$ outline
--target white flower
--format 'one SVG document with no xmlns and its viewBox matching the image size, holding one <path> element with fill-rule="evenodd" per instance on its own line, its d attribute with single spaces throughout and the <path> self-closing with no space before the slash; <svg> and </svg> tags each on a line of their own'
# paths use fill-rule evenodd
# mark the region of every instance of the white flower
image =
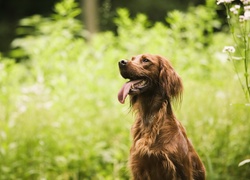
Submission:
<svg viewBox="0 0 250 180">
<path fill-rule="evenodd" d="M 245 20 L 249 20 L 250 18 L 250 11 L 248 10 L 244 12 L 244 16 Z"/>
<path fill-rule="evenodd" d="M 234 5 L 234 6 L 230 8 L 230 11 L 234 14 L 236 15 L 239 14 L 240 5 Z"/>
<path fill-rule="evenodd" d="M 223 50 L 223 52 L 235 53 L 233 52 L 235 52 L 235 48 L 232 46 L 225 46 Z"/>
<path fill-rule="evenodd" d="M 246 10 L 244 13 L 244 15 L 240 15 L 239 18 L 239 22 L 243 22 L 249 20 L 250 20 L 250 10 Z"/>
<path fill-rule="evenodd" d="M 248 0 L 241 0 L 241 2 L 245 5 L 249 4 L 250 1 Z"/>
<path fill-rule="evenodd" d="M 245 20 L 245 16 L 241 15 L 239 17 L 239 21 L 242 22 L 246 21 Z"/>
<path fill-rule="evenodd" d="M 234 1 L 235 0 L 217 0 L 217 5 L 221 4 L 222 3 L 227 3 L 228 4 Z"/>
<path fill-rule="evenodd" d="M 250 5 L 246 6 L 244 6 L 244 9 L 245 11 L 250 10 Z"/>
<path fill-rule="evenodd" d="M 234 6 L 236 9 L 240 9 L 240 5 L 236 5 Z"/>
<path fill-rule="evenodd" d="M 238 9 L 235 7 L 231 7 L 230 10 L 233 14 L 237 15 L 238 13 Z"/>
</svg>

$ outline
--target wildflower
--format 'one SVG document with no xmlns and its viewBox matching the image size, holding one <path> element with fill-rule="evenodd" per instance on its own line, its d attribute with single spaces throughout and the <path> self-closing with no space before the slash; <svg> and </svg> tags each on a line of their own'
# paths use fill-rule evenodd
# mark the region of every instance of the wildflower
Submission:
<svg viewBox="0 0 250 180">
<path fill-rule="evenodd" d="M 235 6 L 230 8 L 230 10 L 233 14 L 237 15 L 239 11 L 238 12 L 239 9 L 236 5 Z"/>
<path fill-rule="evenodd" d="M 244 15 L 240 15 L 239 18 L 239 22 L 243 22 L 249 20 L 250 20 L 250 10 L 246 10 L 244 13 Z"/>
<path fill-rule="evenodd" d="M 235 9 L 240 9 L 240 5 L 235 5 L 235 7 L 234 5 Z"/>
<path fill-rule="evenodd" d="M 232 46 L 225 46 L 223 50 L 223 52 L 235 53 L 233 52 L 235 52 L 235 48 Z"/>
<path fill-rule="evenodd" d="M 222 3 L 227 3 L 228 4 L 234 1 L 235 0 L 217 0 L 217 5 L 221 4 Z"/>
<path fill-rule="evenodd" d="M 241 0 L 241 2 L 245 5 L 249 4 L 250 2 L 250 0 Z"/>
<path fill-rule="evenodd" d="M 244 16 L 245 20 L 250 20 L 250 11 L 248 10 L 244 12 Z"/>
<path fill-rule="evenodd" d="M 245 20 L 245 16 L 244 15 L 240 15 L 239 18 L 239 22 L 244 22 Z"/>
<path fill-rule="evenodd" d="M 250 5 L 246 6 L 244 6 L 244 9 L 245 11 L 250 10 Z"/>
</svg>

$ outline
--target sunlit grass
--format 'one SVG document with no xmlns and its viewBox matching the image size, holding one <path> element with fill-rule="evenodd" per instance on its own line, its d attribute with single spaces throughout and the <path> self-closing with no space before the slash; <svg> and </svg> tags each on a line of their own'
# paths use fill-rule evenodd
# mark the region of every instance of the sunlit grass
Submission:
<svg viewBox="0 0 250 180">
<path fill-rule="evenodd" d="M 0 155 L 0 179 L 125 179 L 129 179 L 129 173 L 127 167 L 127 162 L 130 144 L 130 128 L 133 122 L 133 116 L 129 109 L 129 102 L 122 106 L 117 99 L 117 94 L 125 80 L 120 77 L 117 64 L 120 59 L 129 58 L 136 54 L 147 52 L 160 54 L 168 57 L 183 80 L 185 89 L 181 106 L 176 109 L 176 116 L 185 126 L 188 134 L 206 166 L 208 179 L 226 179 L 230 180 L 239 179 L 246 180 L 249 176 L 249 164 L 238 167 L 239 163 L 245 159 L 249 158 L 250 151 L 249 146 L 250 115 L 249 107 L 244 105 L 244 96 L 240 89 L 232 68 L 221 51 L 223 45 L 228 39 L 228 35 L 223 33 L 211 34 L 204 40 L 203 29 L 188 25 L 192 22 L 184 22 L 180 17 L 186 16 L 197 24 L 201 24 L 213 19 L 213 15 L 208 13 L 204 19 L 197 19 L 197 15 L 193 11 L 186 14 L 176 12 L 171 15 L 171 28 L 159 23 L 148 29 L 147 19 L 141 16 L 133 20 L 126 17 L 126 13 L 122 10 L 118 21 L 119 29 L 117 37 L 110 32 L 97 34 L 88 44 L 81 36 L 73 37 L 76 33 L 80 34 L 78 25 L 69 27 L 75 20 L 68 21 L 68 17 L 61 17 L 59 26 L 53 19 L 41 19 L 34 24 L 40 28 L 37 34 L 15 41 L 15 45 L 19 45 L 25 52 L 29 58 L 24 62 L 16 64 L 4 57 L 0 59 Z M 61 36 L 66 29 L 70 36 Z M 45 27 L 51 29 L 42 33 Z M 199 7 L 199 12 L 204 8 L 206 7 Z M 61 27 L 62 22 L 67 25 Z M 57 28 L 57 33 L 53 32 Z"/>
</svg>

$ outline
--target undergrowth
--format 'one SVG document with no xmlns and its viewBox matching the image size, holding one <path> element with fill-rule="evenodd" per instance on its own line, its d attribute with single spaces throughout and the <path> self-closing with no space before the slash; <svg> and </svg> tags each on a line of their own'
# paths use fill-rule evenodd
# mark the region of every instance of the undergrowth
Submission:
<svg viewBox="0 0 250 180">
<path fill-rule="evenodd" d="M 243 105 L 244 97 L 240 91 L 234 72 L 221 50 L 225 43 L 232 43 L 226 32 L 213 32 L 214 27 L 219 26 L 212 1 L 205 6 L 193 7 L 186 13 L 175 11 L 168 14 L 166 20 L 169 26 L 159 22 L 154 24 L 150 23 L 145 15 L 139 13 L 135 19 L 129 18 L 129 13 L 125 8 L 117 11 L 118 16 L 115 20 L 118 28 L 118 35 L 108 32 L 99 33 L 93 36 L 91 42 L 87 42 L 84 29 L 79 21 L 73 18 L 80 12 L 73 0 L 66 0 L 56 5 L 55 13 L 48 18 L 35 16 L 23 19 L 17 32 L 21 36 L 13 41 L 14 50 L 11 58 L 0 56 L 0 176 L 0 180 L 21 179 L 129 179 L 129 172 L 127 168 L 127 162 L 130 144 L 130 128 L 133 121 L 128 102 L 124 105 L 120 105 L 117 99 L 117 94 L 124 81 L 119 74 L 117 64 L 120 59 L 129 58 L 134 55 L 146 52 L 160 54 L 170 59 L 176 70 L 183 79 L 185 91 L 181 108 L 176 109 L 176 115 L 185 126 L 189 136 L 207 168 L 207 179 L 225 179 L 232 180 L 237 179 L 246 180 L 250 177 L 249 164 L 238 167 L 239 162 L 250 157 L 250 140 L 248 136 L 250 128 L 250 114 L 249 107 Z M 21 60 L 18 64 L 16 59 Z"/>
</svg>

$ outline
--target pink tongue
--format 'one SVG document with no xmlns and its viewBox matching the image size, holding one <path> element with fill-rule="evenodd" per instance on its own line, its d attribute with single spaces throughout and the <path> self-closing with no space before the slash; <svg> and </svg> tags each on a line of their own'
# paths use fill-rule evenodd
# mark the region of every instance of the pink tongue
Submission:
<svg viewBox="0 0 250 180">
<path fill-rule="evenodd" d="M 124 84 L 120 91 L 119 91 L 118 95 L 118 99 L 120 103 L 124 104 L 126 98 L 130 90 L 132 85 L 137 83 L 141 81 L 142 80 L 136 80 L 134 81 L 130 81 Z"/>
</svg>

